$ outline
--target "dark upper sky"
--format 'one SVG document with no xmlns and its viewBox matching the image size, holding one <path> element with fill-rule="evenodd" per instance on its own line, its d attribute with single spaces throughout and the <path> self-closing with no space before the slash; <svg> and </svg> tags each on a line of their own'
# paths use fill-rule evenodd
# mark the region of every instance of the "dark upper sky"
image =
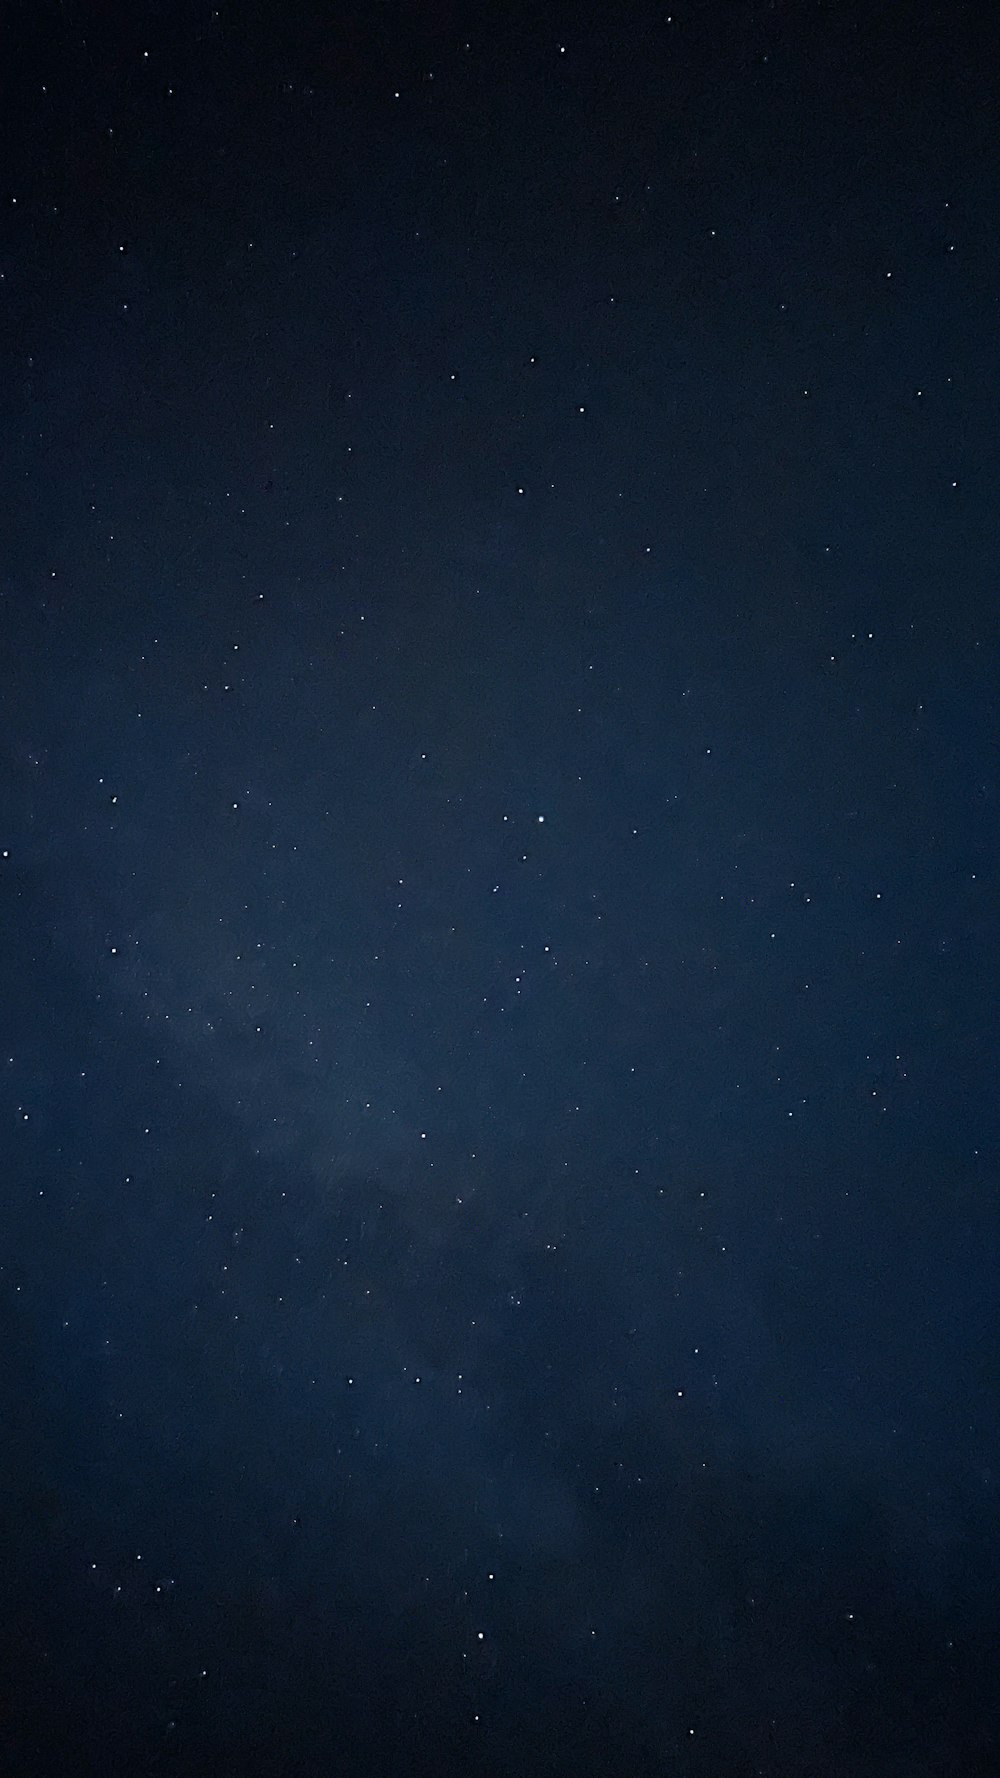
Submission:
<svg viewBox="0 0 1000 1778">
<path fill-rule="evenodd" d="M 971 1778 L 1000 1770 L 993 1672 L 1000 1629 L 997 1027 L 1000 323 L 1000 58 L 989 7 L 581 6 L 55 5 L 8 6 L 0 83 L 0 710 L 0 1075 L 5 1141 L 0 1219 L 0 1485 L 3 1502 L 0 1757 L 4 1778 L 260 1778 Z"/>
</svg>

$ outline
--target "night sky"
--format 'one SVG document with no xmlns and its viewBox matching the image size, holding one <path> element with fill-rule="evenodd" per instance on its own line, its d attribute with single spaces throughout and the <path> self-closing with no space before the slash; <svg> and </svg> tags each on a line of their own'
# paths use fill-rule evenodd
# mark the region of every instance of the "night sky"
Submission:
<svg viewBox="0 0 1000 1778">
<path fill-rule="evenodd" d="M 993 1778 L 1000 1769 L 1000 1114 L 1000 599 L 1000 27 L 988 6 L 624 5 L 110 4 L 28 0 L 5 8 L 0 131 L 0 1772 L 15 1778 Z"/>
</svg>

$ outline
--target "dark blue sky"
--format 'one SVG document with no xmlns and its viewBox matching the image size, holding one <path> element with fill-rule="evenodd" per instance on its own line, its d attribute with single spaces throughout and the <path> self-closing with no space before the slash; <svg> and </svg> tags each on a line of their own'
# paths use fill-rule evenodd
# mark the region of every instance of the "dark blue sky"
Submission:
<svg viewBox="0 0 1000 1778">
<path fill-rule="evenodd" d="M 0 1750 L 5 1775 L 349 1778 L 969 1778 L 996 1773 L 998 1340 L 998 243 L 997 44 L 989 9 L 629 8 L 222 6 L 12 8 L 4 79 L 0 867 L 4 1191 L 0 1219 L 0 1479 L 4 1504 Z"/>
</svg>

